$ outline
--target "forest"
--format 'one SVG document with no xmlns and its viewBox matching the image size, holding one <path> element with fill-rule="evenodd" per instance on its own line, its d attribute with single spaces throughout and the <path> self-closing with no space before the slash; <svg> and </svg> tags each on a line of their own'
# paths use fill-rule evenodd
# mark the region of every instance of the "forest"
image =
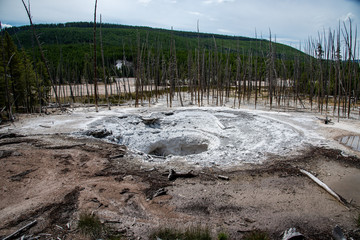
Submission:
<svg viewBox="0 0 360 240">
<path fill-rule="evenodd" d="M 311 110 L 340 117 L 351 117 L 351 112 L 356 112 L 359 106 L 360 83 L 359 78 L 359 55 L 356 30 L 354 31 L 351 21 L 340 23 L 338 29 L 320 33 L 317 38 L 309 38 L 300 51 L 293 48 L 276 42 L 276 36 L 269 31 L 267 41 L 263 36 L 252 38 L 219 35 L 196 32 L 189 32 L 110 24 L 104 24 L 95 20 L 94 22 L 74 22 L 62 24 L 43 24 L 1 29 L 0 100 L 1 114 L 2 120 L 12 120 L 14 112 L 41 112 L 51 103 L 55 102 L 58 107 L 70 103 L 98 104 L 117 105 L 129 100 L 134 100 L 136 106 L 158 99 L 159 95 L 166 95 L 169 108 L 174 100 L 182 102 L 182 95 L 189 94 L 192 103 L 201 106 L 211 101 L 219 107 L 231 99 L 234 107 L 240 107 L 242 102 L 253 103 L 256 107 L 260 102 L 270 108 L 307 108 Z M 104 94 L 99 94 L 98 85 L 104 85 L 105 90 Z M 134 79 L 134 90 L 130 85 L 130 79 Z M 120 62 L 122 67 L 115 67 Z"/>
</svg>

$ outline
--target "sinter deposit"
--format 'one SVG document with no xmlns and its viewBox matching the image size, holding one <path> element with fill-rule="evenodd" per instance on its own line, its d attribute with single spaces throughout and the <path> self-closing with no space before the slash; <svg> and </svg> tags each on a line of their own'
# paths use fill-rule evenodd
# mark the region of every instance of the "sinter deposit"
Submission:
<svg viewBox="0 0 360 240">
<path fill-rule="evenodd" d="M 171 158 L 184 158 L 189 162 L 197 163 L 205 166 L 210 164 L 223 165 L 244 163 L 248 162 L 255 163 L 261 162 L 269 153 L 281 155 L 287 154 L 296 150 L 303 146 L 304 135 L 289 125 L 251 113 L 231 110 L 191 109 L 162 112 L 154 112 L 150 114 L 129 113 L 103 117 L 89 124 L 85 134 L 89 136 L 89 131 L 97 132 L 101 129 L 106 132 L 112 132 L 103 138 L 107 140 L 128 146 L 132 150 L 150 156 L 150 161 L 165 161 Z"/>
</svg>

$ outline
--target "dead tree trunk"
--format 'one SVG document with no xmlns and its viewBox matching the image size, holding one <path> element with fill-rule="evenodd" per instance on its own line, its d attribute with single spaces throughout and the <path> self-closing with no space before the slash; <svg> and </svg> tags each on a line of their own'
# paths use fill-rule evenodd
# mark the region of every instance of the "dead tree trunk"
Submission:
<svg viewBox="0 0 360 240">
<path fill-rule="evenodd" d="M 56 92 L 55 83 L 46 59 L 41 45 L 38 37 L 35 31 L 35 29 L 33 25 L 32 18 L 30 11 L 30 0 L 29 2 L 29 6 L 26 5 L 24 1 L 25 0 L 22 0 L 22 2 L 24 6 L 28 16 L 33 34 L 35 38 L 40 51 L 41 57 L 44 63 L 50 79 L 55 96 L 57 102 L 60 109 L 62 110 L 62 106 L 59 98 Z"/>
<path fill-rule="evenodd" d="M 102 60 L 103 76 L 103 80 L 105 87 L 105 95 L 108 107 L 108 110 L 111 110 L 109 99 L 107 86 L 107 82 L 105 69 L 105 65 L 103 49 L 102 32 L 102 17 L 100 14 L 100 36 L 101 52 Z"/>
</svg>

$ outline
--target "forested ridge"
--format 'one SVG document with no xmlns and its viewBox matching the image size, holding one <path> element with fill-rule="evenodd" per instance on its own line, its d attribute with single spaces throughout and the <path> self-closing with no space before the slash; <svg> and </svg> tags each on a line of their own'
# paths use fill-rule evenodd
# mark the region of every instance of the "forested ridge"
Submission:
<svg viewBox="0 0 360 240">
<path fill-rule="evenodd" d="M 167 94 L 168 103 L 171 108 L 174 98 L 182 102 L 181 93 L 189 93 L 192 101 L 200 106 L 206 101 L 215 101 L 216 105 L 221 105 L 233 98 L 234 106 L 240 107 L 242 101 L 252 102 L 256 105 L 261 97 L 270 108 L 281 107 L 309 108 L 344 116 L 350 117 L 350 112 L 358 107 L 360 87 L 359 80 L 359 65 L 356 59 L 357 54 L 356 37 L 350 23 L 345 23 L 336 30 L 321 34 L 318 38 L 309 40 L 303 47 L 304 52 L 276 42 L 276 37 L 269 32 L 268 40 L 257 38 L 236 37 L 195 32 L 189 32 L 110 24 L 87 22 L 75 22 L 62 24 L 44 24 L 34 25 L 35 38 L 31 26 L 15 27 L 1 31 L 1 61 L 0 72 L 1 96 L 0 101 L 2 112 L 22 111 L 29 112 L 39 111 L 51 101 L 74 102 L 92 103 L 99 99 L 110 104 L 117 104 L 126 99 L 133 98 L 136 106 L 151 98 L 157 99 L 160 94 Z M 96 79 L 106 85 L 105 96 L 94 96 L 91 85 Z M 131 92 L 130 86 L 126 90 L 125 78 L 135 77 L 135 91 Z M 96 27 L 97 48 L 96 73 L 94 70 L 94 27 Z M 86 84 L 86 94 L 75 93 L 80 84 Z M 70 94 L 66 95 L 60 88 L 66 84 L 70 89 Z M 41 44 L 46 63 L 36 42 L 36 37 Z M 114 66 L 119 59 L 124 63 L 120 69 Z M 50 95 L 51 86 L 59 98 Z M 123 78 L 123 84 L 114 79 Z"/>
<path fill-rule="evenodd" d="M 153 49 L 158 48 L 168 54 L 170 49 L 170 39 L 175 40 L 179 60 L 184 62 L 188 51 L 197 48 L 198 44 L 198 37 L 200 47 L 209 50 L 214 49 L 214 37 L 217 42 L 219 51 L 225 51 L 238 52 L 247 55 L 249 51 L 258 56 L 262 56 L 267 51 L 268 45 L 268 41 L 263 39 L 240 37 L 192 32 L 176 31 L 152 28 L 110 24 L 102 24 L 104 55 L 109 61 L 114 61 L 123 58 L 123 51 L 131 61 L 136 51 L 136 45 L 139 37 L 142 43 L 147 43 L 149 47 Z M 93 22 L 72 22 L 74 23 L 56 24 L 43 24 L 35 25 L 36 30 L 44 46 L 48 51 L 47 56 L 49 61 L 54 63 L 60 60 L 60 51 L 63 62 L 71 62 L 81 68 L 84 62 L 84 56 L 91 53 L 90 49 L 93 42 Z M 14 27 L 8 31 L 18 45 L 26 49 L 32 48 L 32 33 L 29 25 L 20 27 Z M 274 43 L 277 47 L 277 54 L 287 59 L 293 59 L 294 55 L 303 54 L 298 50 L 293 48 L 279 43 Z M 98 29 L 101 24 L 97 24 Z"/>
</svg>

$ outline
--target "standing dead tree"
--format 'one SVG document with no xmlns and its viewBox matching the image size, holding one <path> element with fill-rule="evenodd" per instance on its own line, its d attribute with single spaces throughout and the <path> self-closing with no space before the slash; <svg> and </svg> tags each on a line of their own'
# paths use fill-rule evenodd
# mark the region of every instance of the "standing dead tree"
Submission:
<svg viewBox="0 0 360 240">
<path fill-rule="evenodd" d="M 32 20 L 32 18 L 30 10 L 30 0 L 28 3 L 28 7 L 25 3 L 24 0 L 22 0 L 22 2 L 27 13 L 32 31 L 35 38 L 40 51 L 41 57 L 44 63 L 50 79 L 53 90 L 55 95 L 56 101 L 60 109 L 62 110 L 62 106 L 59 98 L 56 92 L 55 83 L 49 67 L 48 64 L 47 60 L 45 57 L 44 52 L 41 45 L 38 37 L 35 30 Z"/>
<path fill-rule="evenodd" d="M 98 101 L 97 84 L 97 73 L 96 56 L 96 16 L 97 4 L 97 0 L 95 0 L 94 18 L 93 38 L 94 44 L 93 48 L 94 54 L 93 58 L 94 70 L 94 90 L 95 104 L 96 112 L 98 112 Z"/>
<path fill-rule="evenodd" d="M 269 50 L 267 62 L 268 66 L 267 65 L 268 73 L 268 96 L 270 103 L 270 110 L 272 109 L 273 97 L 273 75 L 274 59 L 273 48 L 271 36 L 271 30 L 270 33 Z"/>
<path fill-rule="evenodd" d="M 100 36 L 101 52 L 102 60 L 103 76 L 103 80 L 105 87 L 105 95 L 109 111 L 110 110 L 111 110 L 109 99 L 107 85 L 106 73 L 105 68 L 105 64 L 103 48 L 102 31 L 102 26 L 101 28 L 102 22 L 102 17 L 100 14 Z"/>
</svg>

